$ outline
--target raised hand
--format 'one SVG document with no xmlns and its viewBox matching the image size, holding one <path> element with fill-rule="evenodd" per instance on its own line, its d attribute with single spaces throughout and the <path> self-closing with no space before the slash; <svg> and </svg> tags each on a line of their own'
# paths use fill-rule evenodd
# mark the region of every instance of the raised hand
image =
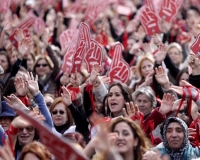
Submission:
<svg viewBox="0 0 200 160">
<path fill-rule="evenodd" d="M 154 9 L 153 2 L 151 1 L 147 1 L 147 6 L 144 7 L 146 8 L 142 11 L 141 16 L 141 22 L 144 28 L 147 35 L 153 35 L 157 33 L 160 33 L 161 31 L 159 25 L 159 20 L 154 11 Z"/>
<path fill-rule="evenodd" d="M 130 69 L 128 64 L 122 59 L 121 54 L 122 50 L 122 46 L 121 44 L 117 44 L 114 49 L 114 55 L 109 74 L 109 76 L 112 84 L 115 81 L 120 81 L 124 83 L 126 83 L 130 76 Z"/>
<path fill-rule="evenodd" d="M 32 45 L 32 43 L 31 39 L 27 38 L 26 38 L 22 39 L 22 41 L 18 44 L 18 48 L 19 56 L 18 57 L 22 59 L 23 57 L 29 53 L 31 45 Z"/>
<path fill-rule="evenodd" d="M 21 77 L 17 77 L 15 80 L 14 84 L 16 92 L 17 95 L 20 96 L 25 96 L 27 93 L 28 89 L 26 85 L 25 86 L 25 82 L 23 78 Z"/>
<path fill-rule="evenodd" d="M 174 101 L 172 109 L 172 111 L 177 111 L 180 105 L 181 99 L 177 99 L 179 100 Z M 183 103 L 180 109 L 181 110 L 185 109 L 187 106 L 187 101 L 183 101 Z"/>
<path fill-rule="evenodd" d="M 17 106 L 25 110 L 29 110 L 28 109 L 23 103 L 20 99 L 13 94 L 9 95 L 11 96 L 4 97 L 4 99 L 10 107 L 14 109 L 14 106 Z"/>
<path fill-rule="evenodd" d="M 27 87 L 33 96 L 36 96 L 39 92 L 38 79 L 38 75 L 36 75 L 35 79 L 32 72 L 28 72 L 28 76 L 25 83 Z"/>
<path fill-rule="evenodd" d="M 62 100 L 65 105 L 68 106 L 72 103 L 70 91 L 69 93 L 68 89 L 64 86 L 62 86 L 62 89 L 63 93 L 61 93 Z"/>
<path fill-rule="evenodd" d="M 99 73 L 101 70 L 101 66 L 98 64 L 94 64 L 92 68 L 92 70 L 91 74 L 89 78 L 89 84 L 93 85 L 94 83 L 97 79 L 97 78 L 100 74 Z"/>
<path fill-rule="evenodd" d="M 174 100 L 174 96 L 170 94 L 164 94 L 161 105 L 159 109 L 159 112 L 163 115 L 164 115 L 171 111 L 173 106 Z"/>
<path fill-rule="evenodd" d="M 159 68 L 155 68 L 155 73 L 156 71 L 155 77 L 157 81 L 160 85 L 162 85 L 163 88 L 167 90 L 170 88 L 170 84 L 169 79 L 165 70 L 162 66 L 157 67 Z"/>
<path fill-rule="evenodd" d="M 2 159 L 5 160 L 15 160 L 15 156 L 14 158 L 11 148 L 11 147 L 8 142 L 10 141 L 6 140 L 5 142 L 6 142 L 3 147 L 1 145 L 0 148 L 0 154 Z"/>
<path fill-rule="evenodd" d="M 162 62 L 162 60 L 163 62 L 167 54 L 167 47 L 163 44 L 158 47 L 158 51 L 154 54 L 154 57 L 157 64 L 161 64 Z"/>
<path fill-rule="evenodd" d="M 126 107 L 126 110 L 124 107 L 123 110 L 122 110 L 125 117 L 127 117 L 131 118 L 135 113 L 137 109 L 136 110 L 137 106 L 134 105 L 133 102 L 127 103 L 129 102 L 125 103 Z"/>
<path fill-rule="evenodd" d="M 189 55 L 188 65 L 192 68 L 192 72 L 196 73 L 194 72 L 197 70 L 199 70 L 199 60 L 198 55 L 196 55 L 192 53 Z"/>
</svg>

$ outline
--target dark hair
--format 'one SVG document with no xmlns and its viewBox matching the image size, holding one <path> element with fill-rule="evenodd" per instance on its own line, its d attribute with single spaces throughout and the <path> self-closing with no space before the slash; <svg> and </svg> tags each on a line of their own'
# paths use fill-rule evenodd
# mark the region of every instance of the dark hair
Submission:
<svg viewBox="0 0 200 160">
<path fill-rule="evenodd" d="M 183 74 L 184 73 L 188 74 L 189 76 L 188 69 L 189 68 L 183 68 L 183 69 L 179 71 L 178 75 L 176 77 L 176 85 L 180 86 L 179 85 L 179 82 L 181 77 Z"/>
<path fill-rule="evenodd" d="M 8 64 L 8 70 L 3 72 L 5 72 L 5 73 L 9 72 L 11 68 L 11 64 L 10 59 L 8 53 L 4 51 L 0 51 L 0 55 L 4 55 L 6 57 Z"/>
<path fill-rule="evenodd" d="M 118 86 L 119 87 L 124 98 L 126 102 L 131 102 L 132 101 L 131 92 L 127 85 L 123 83 L 119 82 L 115 83 L 114 83 L 111 85 L 110 86 L 108 90 L 107 99 L 109 97 L 109 93 L 111 88 L 115 86 Z M 107 112 L 109 116 L 111 112 L 107 101 L 107 107 L 108 105 L 107 110 L 109 112 Z M 124 107 L 126 110 L 126 106 L 124 103 Z"/>
</svg>

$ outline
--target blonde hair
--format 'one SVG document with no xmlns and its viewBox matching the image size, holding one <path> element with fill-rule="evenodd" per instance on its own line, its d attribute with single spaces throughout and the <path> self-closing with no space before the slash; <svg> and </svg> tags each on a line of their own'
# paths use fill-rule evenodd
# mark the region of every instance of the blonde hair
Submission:
<svg viewBox="0 0 200 160">
<path fill-rule="evenodd" d="M 136 66 L 138 73 L 139 78 L 138 81 L 139 81 L 143 79 L 141 68 L 142 64 L 144 60 L 148 60 L 153 63 L 151 64 L 154 64 L 155 60 L 153 56 L 150 54 L 147 54 L 139 56 L 137 62 Z"/>
<path fill-rule="evenodd" d="M 168 53 L 170 49 L 175 48 L 177 49 L 181 57 L 181 63 L 183 59 L 183 54 L 182 53 L 183 51 L 181 45 L 175 42 L 172 42 L 174 43 L 170 43 L 168 46 L 167 51 Z"/>
</svg>

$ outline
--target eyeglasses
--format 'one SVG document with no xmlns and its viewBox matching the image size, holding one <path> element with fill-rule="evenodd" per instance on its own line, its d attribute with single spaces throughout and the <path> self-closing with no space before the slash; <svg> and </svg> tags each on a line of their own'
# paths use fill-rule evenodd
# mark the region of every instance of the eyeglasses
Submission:
<svg viewBox="0 0 200 160">
<path fill-rule="evenodd" d="M 25 129 L 29 132 L 35 131 L 33 130 L 36 128 L 32 127 L 28 127 L 24 128 L 19 128 L 19 132 L 21 132 Z"/>
<path fill-rule="evenodd" d="M 49 65 L 47 64 L 36 64 L 36 67 L 42 67 L 40 66 L 44 67 L 47 67 Z"/>
<path fill-rule="evenodd" d="M 63 115 L 65 112 L 62 110 L 58 110 L 60 111 L 54 110 L 56 111 L 52 111 L 52 114 L 55 115 L 59 112 L 59 114 Z"/>
<path fill-rule="evenodd" d="M 50 102 L 48 102 L 46 103 L 47 107 L 50 107 L 52 103 Z"/>
</svg>

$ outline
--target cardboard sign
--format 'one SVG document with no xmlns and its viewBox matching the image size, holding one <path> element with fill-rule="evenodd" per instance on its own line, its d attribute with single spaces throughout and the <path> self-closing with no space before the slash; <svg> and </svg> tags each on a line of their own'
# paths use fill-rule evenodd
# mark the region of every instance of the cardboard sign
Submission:
<svg viewBox="0 0 200 160">
<path fill-rule="evenodd" d="M 37 18 L 35 21 L 34 26 L 33 24 L 34 30 L 38 35 L 42 34 L 45 29 L 45 23 L 43 19 L 41 18 Z"/>
<path fill-rule="evenodd" d="M 78 33 L 79 33 L 77 29 L 76 31 L 75 29 L 74 34 L 72 38 L 70 43 L 69 44 L 66 54 L 64 56 L 63 60 L 63 64 L 61 68 L 61 69 L 63 72 L 67 71 L 68 73 L 72 73 L 71 72 L 73 65 L 73 57 L 76 51 L 78 37 Z"/>
<path fill-rule="evenodd" d="M 99 14 L 103 12 L 104 8 L 105 10 L 109 4 L 109 1 L 101 0 L 94 0 L 96 1 L 92 2 L 89 3 L 85 13 L 84 19 L 89 23 L 87 24 L 93 24 L 91 23 L 95 22 L 98 17 Z"/>
<path fill-rule="evenodd" d="M 60 137 L 54 134 L 50 129 L 39 121 L 28 115 L 27 114 L 27 113 L 19 108 L 15 108 L 16 112 L 22 116 L 31 123 L 34 124 L 34 128 L 35 126 L 39 134 L 41 141 L 56 158 L 58 160 L 66 160 L 64 159 L 71 160 L 84 160 L 88 159 L 69 142 L 68 143 L 67 139 Z"/>
<path fill-rule="evenodd" d="M 152 1 L 148 0 L 146 2 L 146 4 L 142 12 L 141 13 L 141 22 L 146 34 L 149 35 L 153 35 L 157 33 L 160 33 L 161 31 L 160 27 L 159 26 L 159 20 L 155 12 L 154 5 Z"/>
<path fill-rule="evenodd" d="M 161 18 L 168 22 L 171 22 L 178 12 L 178 11 L 181 6 L 183 2 L 183 0 L 162 0 L 164 1 L 160 1 L 162 2 L 161 5 L 159 13 L 160 18 Z"/>
<path fill-rule="evenodd" d="M 200 34 L 199 34 L 196 39 L 196 40 L 192 45 L 190 48 L 196 56 L 197 54 L 199 59 L 200 57 Z"/>
<path fill-rule="evenodd" d="M 17 31 L 18 29 L 22 29 L 25 36 L 25 37 L 30 38 L 29 28 L 34 24 L 36 18 L 34 17 L 29 17 L 27 18 L 20 24 L 16 27 L 9 38 L 14 46 L 17 48 L 18 48 L 18 44 L 19 40 L 17 38 Z"/>
<path fill-rule="evenodd" d="M 0 0 L 0 13 L 6 13 L 8 11 L 11 4 L 11 0 Z"/>
<path fill-rule="evenodd" d="M 114 48 L 114 55 L 110 70 L 109 74 L 110 80 L 111 78 L 111 83 L 116 82 L 121 82 L 126 83 L 128 80 L 130 76 L 130 72 L 131 72 L 128 64 L 123 60 L 122 55 L 122 44 L 116 44 L 116 46 Z"/>
</svg>

